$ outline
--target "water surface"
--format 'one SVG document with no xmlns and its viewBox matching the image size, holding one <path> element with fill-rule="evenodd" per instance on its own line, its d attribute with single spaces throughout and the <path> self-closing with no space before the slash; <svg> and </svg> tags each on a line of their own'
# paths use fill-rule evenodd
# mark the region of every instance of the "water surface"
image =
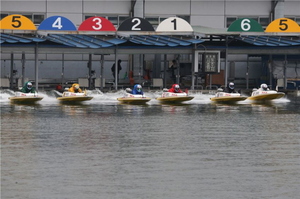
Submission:
<svg viewBox="0 0 300 199">
<path fill-rule="evenodd" d="M 7 93 L 1 95 L 1 198 L 44 199 L 62 198 L 67 199 L 112 198 L 133 199 L 131 198 L 196 199 L 203 198 L 207 199 L 258 198 L 294 199 L 299 197 L 300 177 L 300 122 L 299 98 L 291 96 L 266 104 L 253 104 L 247 101 L 234 105 L 223 105 L 210 103 L 210 95 L 194 94 L 195 99 L 182 105 L 161 105 L 154 99 L 146 105 L 120 105 L 116 99 L 121 93 L 94 94 L 94 99 L 81 105 L 61 105 L 55 98 L 44 93 L 45 98 L 36 105 L 30 106 L 9 104 Z M 150 97 L 155 98 L 158 93 L 147 93 Z"/>
</svg>

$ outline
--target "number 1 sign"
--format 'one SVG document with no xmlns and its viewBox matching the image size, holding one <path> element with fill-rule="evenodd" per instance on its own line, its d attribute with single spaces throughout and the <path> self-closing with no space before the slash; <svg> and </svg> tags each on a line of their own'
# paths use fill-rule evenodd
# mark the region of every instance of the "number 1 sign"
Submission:
<svg viewBox="0 0 300 199">
<path fill-rule="evenodd" d="M 161 32 L 159 31 L 176 32 L 192 32 L 193 30 L 193 29 L 189 23 L 183 19 L 176 17 L 169 17 L 160 23 L 157 28 L 156 31 Z"/>
</svg>

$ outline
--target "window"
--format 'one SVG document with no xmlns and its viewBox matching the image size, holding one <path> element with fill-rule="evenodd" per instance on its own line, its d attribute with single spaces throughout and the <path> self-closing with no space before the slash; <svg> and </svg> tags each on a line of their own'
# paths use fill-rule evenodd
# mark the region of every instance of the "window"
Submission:
<svg viewBox="0 0 300 199">
<path fill-rule="evenodd" d="M 146 17 L 145 19 L 152 25 L 158 25 L 159 23 L 159 17 Z"/>
<path fill-rule="evenodd" d="M 300 26 L 300 17 L 296 17 L 295 20 Z"/>
<path fill-rule="evenodd" d="M 128 18 L 130 17 L 128 16 L 119 16 L 119 21 L 118 26 L 120 26 L 120 24 L 121 24 Z"/>
<path fill-rule="evenodd" d="M 6 14 L 1 14 L 1 20 L 5 17 L 9 15 L 13 15 L 18 14 L 26 17 L 32 21 L 35 25 L 39 25 L 45 18 L 45 14 L 31 13 L 10 13 Z"/>
<path fill-rule="evenodd" d="M 123 16 L 113 15 L 115 16 L 111 15 L 109 16 L 105 15 L 93 14 L 88 14 L 90 15 L 85 15 L 84 18 L 85 20 L 91 17 L 98 16 L 98 17 L 102 17 L 108 19 L 117 29 L 118 25 L 119 27 L 121 23 L 128 18 L 130 17 L 128 16 Z"/>
<path fill-rule="evenodd" d="M 232 23 L 238 19 L 244 18 L 248 18 L 252 19 L 256 21 L 263 27 L 267 27 L 269 25 L 270 21 L 269 17 L 263 17 L 247 16 L 240 16 L 236 17 L 227 17 L 226 20 L 226 27 L 228 28 Z"/>
<path fill-rule="evenodd" d="M 237 20 L 237 17 L 227 17 L 226 22 L 226 27 L 228 28 L 233 22 Z"/>
<path fill-rule="evenodd" d="M 118 20 L 118 16 L 108 16 L 107 18 L 114 26 L 118 26 L 119 25 Z"/>
<path fill-rule="evenodd" d="M 7 16 L 9 15 L 7 14 L 1 14 L 1 19 L 0 20 L 1 20 Z"/>
<path fill-rule="evenodd" d="M 258 22 L 260 23 L 262 27 L 267 27 L 269 25 L 270 21 L 269 17 L 260 17 Z"/>
<path fill-rule="evenodd" d="M 177 17 L 181 18 L 185 20 L 189 23 L 190 23 L 190 16 L 188 15 L 178 15 Z"/>
</svg>

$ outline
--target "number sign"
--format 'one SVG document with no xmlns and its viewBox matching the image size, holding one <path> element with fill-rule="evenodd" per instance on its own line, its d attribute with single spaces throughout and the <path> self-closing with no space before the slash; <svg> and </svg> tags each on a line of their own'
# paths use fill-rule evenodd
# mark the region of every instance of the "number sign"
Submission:
<svg viewBox="0 0 300 199">
<path fill-rule="evenodd" d="M 32 21 L 26 17 L 21 15 L 11 15 L 7 16 L 1 20 L 0 25 L 1 29 L 7 29 L 24 30 L 36 30 L 36 28 Z"/>
<path fill-rule="evenodd" d="M 83 23 L 79 26 L 78 30 L 81 31 L 116 31 L 116 29 L 112 23 L 108 20 L 106 18 L 100 17 L 91 17 L 82 22 Z"/>
<path fill-rule="evenodd" d="M 160 23 L 157 28 L 156 31 L 161 31 L 178 32 L 192 32 L 193 30 L 193 29 L 189 23 L 183 19 L 176 17 L 169 17 Z"/>
<path fill-rule="evenodd" d="M 60 16 L 52 16 L 42 21 L 42 22 L 38 28 L 38 30 L 50 30 L 67 31 L 75 31 L 77 30 L 74 24 L 68 19 L 64 17 Z"/>
<path fill-rule="evenodd" d="M 119 26 L 118 31 L 154 31 L 154 29 L 152 25 L 146 20 L 142 18 L 135 17 L 133 18 L 129 18 L 127 19 Z"/>
<path fill-rule="evenodd" d="M 262 32 L 264 31 L 261 25 L 256 21 L 252 19 L 248 18 L 243 18 L 235 21 L 230 25 L 227 31 L 230 32 Z"/>
<path fill-rule="evenodd" d="M 294 21 L 290 19 L 286 18 L 280 18 L 271 22 L 267 27 L 265 31 L 266 32 L 300 32 L 300 26 Z"/>
</svg>

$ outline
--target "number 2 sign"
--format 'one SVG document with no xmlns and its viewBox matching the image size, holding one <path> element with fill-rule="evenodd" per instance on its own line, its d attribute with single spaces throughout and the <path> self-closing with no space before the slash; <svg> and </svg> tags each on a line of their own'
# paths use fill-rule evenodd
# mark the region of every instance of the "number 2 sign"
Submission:
<svg viewBox="0 0 300 199">
<path fill-rule="evenodd" d="M 154 29 L 152 25 L 146 20 L 142 18 L 136 17 L 132 18 L 129 18 L 127 19 L 119 26 L 118 31 L 154 31 Z"/>
</svg>

